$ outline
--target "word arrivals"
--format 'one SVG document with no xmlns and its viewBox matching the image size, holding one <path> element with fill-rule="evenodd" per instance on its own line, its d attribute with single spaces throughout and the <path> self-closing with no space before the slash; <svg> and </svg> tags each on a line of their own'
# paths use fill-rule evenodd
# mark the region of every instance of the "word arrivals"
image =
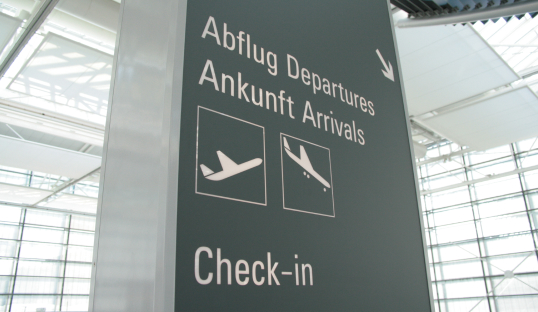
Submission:
<svg viewBox="0 0 538 312">
<path fill-rule="evenodd" d="M 320 112 L 316 112 L 317 120 L 316 124 L 316 119 L 309 101 L 306 101 L 305 108 L 303 116 L 303 124 L 308 120 L 312 123 L 313 126 L 323 130 L 323 123 L 325 131 L 329 131 L 329 128 L 333 134 L 336 134 L 341 137 L 343 133 L 347 140 L 357 142 L 362 145 L 365 145 L 364 131 L 361 129 L 357 129 L 354 119 L 352 122 L 352 126 L 349 124 L 342 121 L 338 122 L 336 118 L 324 114 Z M 333 113 L 331 110 L 330 112 L 331 116 Z M 329 126 L 328 126 L 327 122 L 329 122 Z"/>
<path fill-rule="evenodd" d="M 229 259 L 223 259 L 221 253 L 221 249 L 217 248 L 216 262 L 214 261 L 216 268 L 216 284 L 219 285 L 223 284 L 223 274 L 226 278 L 226 283 L 232 286 L 232 267 L 235 268 L 235 281 L 238 285 L 243 286 L 249 284 L 250 280 L 257 286 L 263 286 L 267 281 L 267 285 L 280 285 L 277 268 L 280 262 L 272 262 L 271 253 L 267 252 L 267 268 L 263 261 L 254 261 L 251 266 L 246 260 L 241 259 L 236 262 L 234 267 Z M 207 285 L 213 282 L 214 273 L 210 270 L 205 277 L 201 276 L 200 260 L 203 252 L 208 259 L 213 259 L 213 251 L 208 247 L 202 246 L 197 249 L 195 253 L 194 270 L 196 281 L 202 285 Z M 313 268 L 309 263 L 301 264 L 301 270 L 299 270 L 299 263 L 294 263 L 294 272 L 286 271 L 280 271 L 281 276 L 291 276 L 295 275 L 295 283 L 298 287 L 302 278 L 302 286 L 307 285 L 307 278 L 308 276 L 309 285 L 313 287 Z M 267 279 L 264 275 L 263 270 L 267 270 Z M 298 259 L 297 253 L 294 259 Z M 204 263 L 207 263 L 207 260 L 203 259 Z M 209 270 L 205 269 L 202 271 L 206 272 Z M 224 266 L 225 273 L 222 272 Z"/>
</svg>

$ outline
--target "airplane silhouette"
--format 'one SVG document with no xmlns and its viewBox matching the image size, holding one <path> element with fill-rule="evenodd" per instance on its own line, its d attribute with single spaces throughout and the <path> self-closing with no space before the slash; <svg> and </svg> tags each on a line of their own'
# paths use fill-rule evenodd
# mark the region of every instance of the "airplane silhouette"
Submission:
<svg viewBox="0 0 538 312">
<path fill-rule="evenodd" d="M 309 159 L 303 146 L 300 144 L 300 158 L 293 154 L 290 149 L 289 145 L 285 137 L 283 137 L 284 145 L 286 153 L 298 164 L 327 188 L 330 188 L 330 184 L 314 170 Z"/>
<path fill-rule="evenodd" d="M 200 167 L 205 178 L 214 181 L 220 181 L 232 176 L 236 175 L 247 170 L 254 168 L 262 163 L 262 158 L 256 158 L 241 164 L 237 164 L 219 150 L 216 152 L 219 158 L 220 164 L 221 162 L 222 171 L 215 173 L 205 165 L 201 164 L 200 163 Z"/>
</svg>

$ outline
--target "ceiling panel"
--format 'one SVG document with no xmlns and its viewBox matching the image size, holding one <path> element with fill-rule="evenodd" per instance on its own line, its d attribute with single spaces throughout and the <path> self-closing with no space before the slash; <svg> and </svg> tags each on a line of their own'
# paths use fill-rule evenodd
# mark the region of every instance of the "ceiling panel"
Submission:
<svg viewBox="0 0 538 312">
<path fill-rule="evenodd" d="M 17 133 L 25 140 L 71 150 L 78 151 L 85 146 L 85 144 L 77 141 L 30 129 L 18 126 L 11 124 L 2 123 L 2 111 L 0 106 L 0 135 L 18 138 Z"/>
<path fill-rule="evenodd" d="M 475 150 L 484 150 L 525 139 L 538 136 L 538 98 L 528 87 L 524 87 L 465 107 L 423 120 L 421 122 L 461 146 L 467 146 Z"/>
<path fill-rule="evenodd" d="M 112 56 L 49 32 L 35 53 L 10 84 L 9 89 L 41 98 L 58 103 L 68 105 L 91 113 L 104 115 L 106 112 L 111 78 Z"/>
<path fill-rule="evenodd" d="M 52 193 L 52 192 L 44 190 L 2 183 L 0 183 L 0 201 L 4 201 L 14 203 L 33 204 L 44 198 Z"/>
<path fill-rule="evenodd" d="M 92 198 L 75 195 L 64 194 L 54 200 L 49 201 L 44 207 L 50 207 L 54 208 L 70 210 L 82 212 L 96 213 L 97 209 L 97 198 Z"/>
<path fill-rule="evenodd" d="M 104 128 L 99 125 L 92 127 L 77 123 L 78 119 L 60 116 L 54 116 L 45 110 L 41 114 L 39 111 L 33 112 L 28 110 L 11 107 L 0 102 L 0 123 L 8 124 L 24 133 L 20 133 L 25 139 L 71 149 L 79 149 L 86 143 L 93 145 L 102 145 L 104 138 Z M 45 142 L 45 140 L 50 140 L 50 142 Z"/>
<path fill-rule="evenodd" d="M 0 136 L 0 165 L 62 176 L 76 179 L 92 171 L 101 165 L 101 157 L 59 148 L 47 145 L 5 136 Z"/>
<path fill-rule="evenodd" d="M 520 78 L 485 41 L 469 26 L 456 25 L 458 26 L 440 26 L 413 28 L 396 28 L 396 34 L 404 81 L 408 106 L 410 115 L 419 115 L 515 81 Z"/>
<path fill-rule="evenodd" d="M 538 65 L 538 33 L 535 31 L 538 26 L 538 18 L 533 18 L 528 14 L 520 20 L 512 19 L 507 22 L 502 19 L 494 23 L 489 21 L 487 24 L 477 23 L 473 26 L 496 50 L 514 70 L 522 75 L 534 72 L 536 72 L 536 68 L 531 68 Z"/>
<path fill-rule="evenodd" d="M 0 12 L 0 52 L 2 52 L 13 36 L 15 32 L 19 26 L 22 22 L 21 20 L 7 15 Z"/>
</svg>

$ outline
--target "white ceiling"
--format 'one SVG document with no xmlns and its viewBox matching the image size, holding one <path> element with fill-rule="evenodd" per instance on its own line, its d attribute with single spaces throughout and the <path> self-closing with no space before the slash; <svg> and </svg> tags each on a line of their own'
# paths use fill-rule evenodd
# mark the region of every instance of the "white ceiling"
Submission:
<svg viewBox="0 0 538 312">
<path fill-rule="evenodd" d="M 85 126 L 80 120 L 74 117 L 65 117 L 60 114 L 53 115 L 51 111 L 33 109 L 35 106 L 17 108 L 12 105 L 7 106 L 2 106 L 2 102 L 0 99 L 0 122 L 8 124 L 12 126 L 22 127 L 24 132 L 30 132 L 33 136 L 37 131 L 43 136 L 53 137 L 57 138 L 60 137 L 66 139 L 62 141 L 76 141 L 80 147 L 86 143 L 97 146 L 102 146 L 104 138 L 104 126 L 100 127 L 100 125 Z M 25 135 L 21 134 L 25 139 L 29 139 Z M 40 140 L 37 142 L 45 143 Z"/>
<path fill-rule="evenodd" d="M 477 23 L 473 26 L 503 58 L 511 66 L 518 72 L 522 72 L 526 69 L 538 65 L 538 33 L 535 31 L 538 26 L 538 19 L 534 19 L 527 15 L 519 19 L 513 18 L 508 21 L 501 19 L 495 23 L 489 22 L 485 24 Z"/>
<path fill-rule="evenodd" d="M 520 78 L 487 43 L 469 26 L 456 25 L 458 26 L 440 26 L 413 28 L 396 28 L 396 35 L 405 87 L 409 114 L 417 116 L 472 96 L 512 82 Z"/>
<path fill-rule="evenodd" d="M 95 114 L 101 114 L 106 113 L 110 85 L 112 64 L 112 56 L 49 32 L 38 49 L 9 85 L 9 89 L 80 109 Z"/>
<path fill-rule="evenodd" d="M 429 127 L 461 146 L 467 146 L 475 150 L 484 150 L 536 136 L 538 136 L 538 99 L 534 92 L 528 87 L 523 87 L 483 101 L 438 115 L 421 121 Z"/>
<path fill-rule="evenodd" d="M 0 52 L 2 52 L 13 36 L 18 27 L 21 25 L 22 21 L 16 18 L 7 15 L 0 12 Z"/>
<path fill-rule="evenodd" d="M 0 201 L 16 203 L 29 204 L 33 204 L 44 198 L 53 192 L 45 190 L 40 189 L 32 188 L 3 183 L 0 182 Z"/>
<path fill-rule="evenodd" d="M 73 151 L 52 146 L 0 135 L 0 164 L 4 166 L 19 168 L 76 179 L 92 171 L 101 165 L 101 157 Z"/>
<path fill-rule="evenodd" d="M 68 194 L 63 194 L 58 198 L 44 205 L 44 207 L 49 207 L 53 208 L 69 210 L 81 212 L 96 213 L 97 209 L 97 198 L 91 198 L 83 196 L 74 195 Z"/>
<path fill-rule="evenodd" d="M 4 166 L 76 179 L 99 167 L 102 158 L 87 153 L 101 154 L 104 130 L 104 122 L 107 112 L 112 65 L 112 52 L 116 36 L 113 30 L 118 24 L 119 4 L 109 0 L 88 0 L 66 1 L 62 0 L 40 28 L 24 47 L 8 71 L 0 80 L 0 166 Z M 84 194 L 84 187 L 89 187 L 88 197 L 69 194 L 59 194 L 42 204 L 48 207 L 96 213 L 97 200 L 93 197 L 95 190 L 90 182 L 98 182 L 100 174 L 96 173 L 83 181 L 91 186 L 79 186 Z M 0 201 L 28 204 L 32 205 L 53 192 L 14 184 L 24 184 L 24 177 L 15 179 L 7 173 L 7 178 L 12 184 L 0 183 Z M 21 20 L 0 14 L 0 49 L 11 39 Z M 33 0 L 0 0 L 0 2 L 16 9 L 7 8 L 16 15 L 26 9 L 33 17 L 40 3 Z"/>
</svg>

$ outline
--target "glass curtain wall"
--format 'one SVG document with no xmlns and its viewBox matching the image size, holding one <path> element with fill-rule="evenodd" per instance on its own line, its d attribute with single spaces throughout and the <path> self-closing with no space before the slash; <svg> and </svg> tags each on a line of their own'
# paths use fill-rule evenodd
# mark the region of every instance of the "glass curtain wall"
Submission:
<svg viewBox="0 0 538 312">
<path fill-rule="evenodd" d="M 89 211 L 79 206 L 73 206 L 73 211 L 61 211 L 57 209 L 4 203 L 0 203 L 0 311 L 20 312 L 27 311 L 87 311 L 88 307 L 95 224 L 95 211 Z M 35 189 L 49 190 L 64 182 L 65 178 L 41 173 L 0 166 L 0 183 L 27 187 L 29 190 Z M 65 189 L 62 193 L 87 197 L 97 197 L 98 184 L 85 181 Z"/>
<path fill-rule="evenodd" d="M 538 311 L 538 262 L 537 258 L 538 196 L 538 139 L 531 139 L 481 152 L 462 152 L 457 145 L 448 143 L 430 149 L 425 159 L 421 159 L 417 165 L 428 250 L 436 311 L 519 311 Z"/>
<path fill-rule="evenodd" d="M 0 153 L 0 193 L 0 312 L 88 311 L 99 175 L 113 61 L 120 7 L 120 0 L 78 0 L 74 1 L 38 0 L 0 0 Z"/>
<path fill-rule="evenodd" d="M 0 205 L 0 311 L 87 311 L 88 306 L 92 260 L 92 250 L 95 222 L 94 216 L 42 211 L 29 208 Z"/>
</svg>

